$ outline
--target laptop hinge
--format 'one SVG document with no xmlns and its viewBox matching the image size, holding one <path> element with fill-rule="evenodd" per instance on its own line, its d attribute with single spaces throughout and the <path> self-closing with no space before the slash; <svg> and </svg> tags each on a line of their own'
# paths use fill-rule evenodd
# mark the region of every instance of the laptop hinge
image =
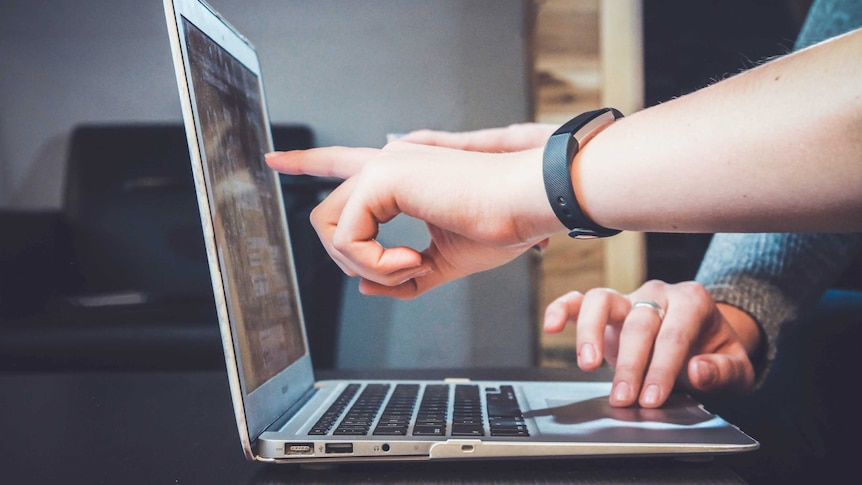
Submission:
<svg viewBox="0 0 862 485">
<path fill-rule="evenodd" d="M 283 413 L 274 420 L 271 424 L 264 428 L 264 432 L 269 431 L 277 431 L 283 427 L 314 395 L 318 390 L 313 386 L 300 396 L 298 400 Z"/>
</svg>

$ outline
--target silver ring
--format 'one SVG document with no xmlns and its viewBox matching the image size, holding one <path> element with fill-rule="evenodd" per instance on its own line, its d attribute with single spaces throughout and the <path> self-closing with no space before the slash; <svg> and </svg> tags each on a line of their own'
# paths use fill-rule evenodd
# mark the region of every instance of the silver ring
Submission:
<svg viewBox="0 0 862 485">
<path fill-rule="evenodd" d="M 663 308 L 659 304 L 654 301 L 648 300 L 642 300 L 634 303 L 631 308 L 633 311 L 635 308 L 642 307 L 649 308 L 655 311 L 658 315 L 661 321 L 665 316 L 665 312 Z"/>
</svg>

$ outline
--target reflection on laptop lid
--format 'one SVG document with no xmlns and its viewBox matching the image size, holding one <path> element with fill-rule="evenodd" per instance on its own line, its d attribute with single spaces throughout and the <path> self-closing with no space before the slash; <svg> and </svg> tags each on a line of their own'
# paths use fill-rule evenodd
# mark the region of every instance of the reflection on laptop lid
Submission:
<svg viewBox="0 0 862 485">
<path fill-rule="evenodd" d="M 202 0 L 164 0 L 197 194 L 234 408 L 242 446 L 249 459 L 290 462 L 527 457 L 711 454 L 757 449 L 758 443 L 717 416 L 708 413 L 687 396 L 677 395 L 661 410 L 613 409 L 607 404 L 610 382 L 429 381 L 314 381 L 278 176 L 262 161 L 272 144 L 259 60 L 253 46 Z"/>
</svg>

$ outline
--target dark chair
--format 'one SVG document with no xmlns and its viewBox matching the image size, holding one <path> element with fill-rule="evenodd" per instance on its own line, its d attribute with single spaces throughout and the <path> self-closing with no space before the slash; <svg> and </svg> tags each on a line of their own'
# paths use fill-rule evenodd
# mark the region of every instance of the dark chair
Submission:
<svg viewBox="0 0 862 485">
<path fill-rule="evenodd" d="M 136 124 L 128 125 L 88 125 L 75 128 L 70 142 L 64 205 L 60 213 L 6 214 L 0 222 L 18 236 L 0 246 L 0 364 L 3 368 L 46 369 L 66 368 L 165 369 L 214 368 L 224 365 L 184 128 L 179 124 Z M 333 366 L 343 276 L 322 248 L 307 218 L 322 193 L 334 187 L 330 180 L 281 176 L 286 209 L 314 363 L 319 369 Z M 314 144 L 312 132 L 306 126 L 275 125 L 272 132 L 276 149 L 310 148 Z"/>
</svg>

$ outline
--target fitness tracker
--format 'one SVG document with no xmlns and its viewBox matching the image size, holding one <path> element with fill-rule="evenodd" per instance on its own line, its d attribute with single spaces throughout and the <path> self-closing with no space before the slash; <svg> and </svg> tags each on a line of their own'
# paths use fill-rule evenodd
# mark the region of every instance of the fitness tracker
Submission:
<svg viewBox="0 0 862 485">
<path fill-rule="evenodd" d="M 583 113 L 564 124 L 550 137 L 545 147 L 543 157 L 543 179 L 548 200 L 557 217 L 569 230 L 569 236 L 576 239 L 587 239 L 612 236 L 622 231 L 606 228 L 589 219 L 583 212 L 574 193 L 571 176 L 571 167 L 573 159 L 587 138 L 599 129 L 623 116 L 620 111 L 610 107 Z"/>
</svg>

